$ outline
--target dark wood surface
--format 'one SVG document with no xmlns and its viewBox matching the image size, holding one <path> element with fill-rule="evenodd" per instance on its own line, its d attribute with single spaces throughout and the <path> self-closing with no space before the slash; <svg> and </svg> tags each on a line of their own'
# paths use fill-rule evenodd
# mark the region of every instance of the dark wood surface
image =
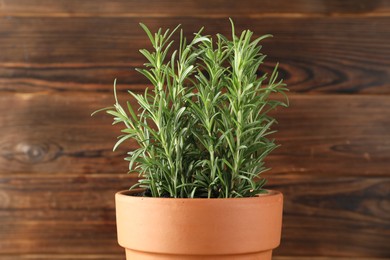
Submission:
<svg viewBox="0 0 390 260">
<path fill-rule="evenodd" d="M 30 254 L 28 255 L 3 255 L 1 260 L 44 260 L 48 259 L 53 260 L 120 260 L 124 259 L 124 254 L 111 254 L 107 255 L 103 254 L 94 255 L 90 254 L 86 255 L 82 255 L 78 254 L 79 255 L 63 254 L 59 255 L 55 254 Z M 296 257 L 292 257 L 274 256 L 272 260 L 351 260 L 352 258 L 346 257 L 301 257 L 303 256 Z M 359 258 L 353 258 L 354 260 L 387 260 L 387 258 L 366 258 L 368 257 L 363 258 L 357 257 Z"/>
<path fill-rule="evenodd" d="M 144 60 L 137 50 L 151 46 L 137 22 L 142 21 L 155 30 L 159 27 L 170 28 L 180 23 L 189 36 L 203 25 L 210 34 L 218 32 L 229 34 L 230 26 L 227 18 L 188 17 L 151 18 L 147 17 L 77 17 L 73 18 L 59 17 L 20 17 L 0 16 L 0 35 L 1 57 L 0 72 L 0 91 L 9 92 L 75 91 L 76 92 L 111 91 L 110 86 L 114 78 L 118 78 L 120 89 L 143 89 L 147 82 L 143 77 L 134 71 L 134 67 L 141 66 Z M 263 41 L 264 49 L 269 57 L 264 68 L 265 72 L 279 60 L 281 66 L 281 74 L 294 92 L 306 92 L 390 94 L 390 60 L 386 58 L 390 52 L 388 41 L 390 37 L 390 20 L 386 17 L 304 17 L 298 18 L 287 17 L 273 18 L 250 18 L 238 17 L 235 21 L 238 28 L 243 29 L 249 27 L 258 34 L 271 33 L 276 37 Z"/>
<path fill-rule="evenodd" d="M 364 0 L 232 1 L 157 1 L 105 1 L 1 0 L 0 8 L 0 259 L 8 260 L 25 259 L 124 259 L 123 250 L 117 245 L 113 193 L 131 186 L 136 180 L 135 176 L 125 174 L 128 167 L 122 156 L 135 145 L 131 142 L 114 153 L 111 149 L 121 128 L 111 126 L 111 119 L 105 114 L 89 117 L 92 110 L 113 104 L 112 83 L 116 77 L 122 102 L 128 98 L 125 90 L 142 91 L 148 84 L 134 69 L 144 62 L 137 49 L 148 47 L 147 39 L 137 22 L 144 22 L 154 30 L 161 26 L 167 28 L 181 23 L 187 35 L 205 25 L 207 33 L 229 33 L 228 16 L 233 17 L 239 30 L 249 28 L 259 35 L 270 32 L 275 37 L 264 41 L 264 51 L 269 56 L 262 70 L 267 72 L 279 60 L 282 76 L 289 85 L 291 107 L 275 112 L 279 122 L 275 136 L 281 145 L 267 160 L 267 165 L 273 169 L 265 175 L 269 178 L 268 188 L 281 190 L 285 196 L 285 209 L 282 244 L 275 252 L 275 260 L 390 259 L 390 69 L 390 0 Z"/>
<path fill-rule="evenodd" d="M 115 230 L 115 217 L 113 195 L 116 190 L 124 189 L 135 182 L 136 178 L 130 175 L 120 174 L 59 174 L 49 177 L 45 174 L 35 174 L 33 178 L 27 174 L 0 175 L 1 203 L 0 220 L 2 224 L 2 238 L 1 248 L 3 253 L 11 254 L 32 253 L 36 254 L 49 253 L 67 253 L 71 252 L 80 254 L 95 253 L 120 253 L 121 249 L 117 246 Z M 285 198 L 285 212 L 283 242 L 274 254 L 281 255 L 306 255 L 308 250 L 314 255 L 321 255 L 324 250 L 330 255 L 367 256 L 386 257 L 388 231 L 384 230 L 388 225 L 388 202 L 390 181 L 390 177 L 340 177 L 331 179 L 326 176 L 319 176 L 295 174 L 290 174 L 286 176 L 270 175 L 268 188 L 283 191 Z M 341 244 L 344 251 L 337 253 Z M 97 240 L 101 246 L 96 247 Z"/>
<path fill-rule="evenodd" d="M 23 16 L 64 16 L 68 17 L 79 16 L 132 16 L 165 17 L 188 16 L 225 17 L 231 15 L 248 17 L 249 16 L 263 17 L 265 15 L 282 16 L 287 14 L 296 16 L 325 15 L 333 16 L 342 15 L 349 15 L 386 16 L 390 11 L 390 3 L 386 0 L 346 0 L 342 1 L 336 0 L 296 0 L 292 2 L 283 0 L 264 1 L 248 0 L 239 1 L 231 0 L 216 0 L 212 1 L 202 0 L 195 1 L 187 0 L 181 0 L 180 2 L 173 0 L 166 0 L 162 1 L 156 0 L 143 1 L 131 0 L 122 0 L 102 1 L 86 0 L 82 1 L 72 0 L 63 1 L 41 0 L 2 0 L 0 14 L 4 15 Z"/>
<path fill-rule="evenodd" d="M 113 95 L 93 92 L 88 94 L 56 93 L 38 92 L 40 93 L 6 93 L 0 96 L 0 111 L 13 111 L 0 114 L 2 136 L 0 138 L 0 172 L 19 173 L 59 174 L 64 173 L 112 173 L 125 172 L 128 164 L 122 160 L 128 149 L 134 149 L 134 144 L 130 142 L 113 153 L 112 148 L 117 136 L 120 132 L 120 126 L 112 127 L 110 117 L 103 113 L 91 118 L 90 113 L 98 108 L 112 105 L 114 101 Z M 273 174 L 282 174 L 297 173 L 309 175 L 354 176 L 376 177 L 381 176 L 389 177 L 390 145 L 390 115 L 390 95 L 310 95 L 290 93 L 290 107 L 286 109 L 279 109 L 275 115 L 280 121 L 276 128 L 280 131 L 274 136 L 282 146 L 271 154 L 268 159 Z M 128 99 L 134 102 L 127 93 L 118 96 L 121 101 Z"/>
</svg>

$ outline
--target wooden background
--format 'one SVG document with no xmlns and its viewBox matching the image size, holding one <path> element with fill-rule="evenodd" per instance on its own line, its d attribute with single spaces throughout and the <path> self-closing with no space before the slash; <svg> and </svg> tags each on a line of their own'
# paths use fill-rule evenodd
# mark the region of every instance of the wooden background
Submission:
<svg viewBox="0 0 390 260">
<path fill-rule="evenodd" d="M 299 0 L 293 1 L 273 0 L 259 1 L 213 0 L 149 1 L 121 0 L 0 0 L 0 259 L 10 260 L 23 259 L 124 259 L 124 252 L 116 243 L 114 204 L 114 192 L 129 187 L 136 180 L 126 175 L 127 163 L 122 159 L 126 149 L 113 153 L 112 148 L 119 130 L 111 125 L 111 119 L 104 114 L 91 118 L 90 113 L 96 109 L 113 104 L 112 81 L 117 78 L 121 101 L 127 98 L 125 89 L 142 90 L 148 83 L 133 70 L 145 61 L 137 50 L 150 45 L 138 23 L 143 22 L 155 30 L 159 27 L 173 27 L 180 23 L 188 35 L 205 25 L 207 33 L 229 33 L 230 27 L 227 17 L 233 17 L 239 30 L 249 28 L 259 35 L 271 32 L 275 37 L 264 42 L 264 52 L 268 54 L 265 71 L 279 61 L 282 75 L 290 87 L 291 108 L 277 111 L 279 121 L 277 138 L 282 146 L 269 157 L 267 165 L 274 169 L 269 173 L 269 188 L 281 190 L 285 195 L 285 211 L 282 244 L 275 252 L 277 260 L 342 259 L 390 259 L 390 0 Z"/>
</svg>

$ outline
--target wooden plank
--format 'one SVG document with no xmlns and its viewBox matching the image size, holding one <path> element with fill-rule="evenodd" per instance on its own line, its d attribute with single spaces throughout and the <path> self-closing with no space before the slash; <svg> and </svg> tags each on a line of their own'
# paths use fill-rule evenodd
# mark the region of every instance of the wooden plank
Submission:
<svg viewBox="0 0 390 260">
<path fill-rule="evenodd" d="M 117 245 L 116 238 L 114 203 L 114 195 L 116 191 L 126 189 L 136 182 L 136 178 L 125 174 L 115 175 L 98 174 L 94 175 L 80 175 L 64 174 L 55 177 L 51 176 L 39 175 L 32 178 L 30 174 L 14 175 L 0 176 L 0 221 L 2 225 L 0 232 L 1 241 L 0 246 L 0 259 L 2 254 L 39 253 L 54 254 L 66 254 L 70 253 L 81 254 L 90 252 L 94 254 L 121 253 L 122 249 Z"/>
<path fill-rule="evenodd" d="M 213 1 L 213 2 L 202 0 L 195 1 L 183 0 L 179 2 L 170 0 L 161 1 L 157 0 L 143 1 L 127 0 L 103 1 L 97 1 L 89 0 L 80 2 L 76 0 L 59 1 L 41 0 L 2 0 L 0 7 L 0 15 L 25 16 L 67 16 L 71 17 L 78 16 L 132 16 L 137 15 L 157 17 L 184 16 L 218 17 L 237 16 L 256 16 L 269 15 L 282 16 L 287 14 L 292 15 L 343 15 L 348 14 L 371 15 L 381 15 L 388 14 L 390 7 L 388 1 L 384 0 L 349 0 L 343 1 L 299 0 L 292 2 L 287 2 L 282 0 L 266 1 L 258 2 L 254 0 L 249 0 L 237 2 L 233 0 L 221 1 Z"/>
<path fill-rule="evenodd" d="M 140 74 L 135 71 L 135 67 L 127 64 L 97 64 L 87 63 L 83 64 L 64 64 L 33 67 L 35 65 L 22 65 L 9 66 L 6 64 L 0 64 L 0 91 L 5 93 L 10 92 L 26 93 L 43 92 L 65 92 L 88 93 L 92 92 L 107 93 L 112 93 L 112 88 L 115 77 L 117 79 L 117 90 L 122 91 L 127 89 L 138 90 L 143 90 L 150 86 L 145 78 Z M 138 67 L 142 67 L 140 63 Z"/>
<path fill-rule="evenodd" d="M 316 97 L 307 95 L 290 96 L 290 108 L 277 111 L 274 115 L 279 119 L 279 123 L 276 127 L 279 132 L 274 135 L 281 145 L 269 158 L 268 162 L 274 173 L 280 174 L 292 172 L 319 175 L 333 173 L 340 175 L 373 176 L 388 175 L 390 166 L 386 156 L 390 151 L 390 138 L 389 134 L 390 124 L 390 107 L 386 105 L 387 101 L 380 102 L 379 106 L 374 105 L 376 97 L 372 96 L 366 96 L 361 99 L 353 96 L 332 96 L 324 95 Z"/>
<path fill-rule="evenodd" d="M 303 134 L 298 137 L 292 137 L 295 131 L 298 131 L 298 126 L 294 129 L 284 129 L 292 126 L 281 119 L 280 124 L 280 132 L 274 135 L 278 142 L 281 146 L 270 155 L 266 160 L 273 174 L 282 174 L 294 172 L 298 174 L 307 174 L 324 175 L 329 173 L 336 175 L 389 176 L 389 163 L 387 157 L 390 148 L 389 135 L 370 137 L 368 135 L 348 134 L 348 131 L 355 131 L 350 127 L 345 127 L 345 132 L 338 135 L 332 133 L 321 135 L 321 133 L 312 133 L 305 137 Z M 329 132 L 335 132 L 338 130 L 332 127 Z M 319 128 L 318 132 L 323 132 Z"/>
<path fill-rule="evenodd" d="M 121 254 L 27 254 L 19 255 L 21 254 L 13 255 L 0 255 L 2 260 L 26 260 L 30 259 L 41 260 L 47 260 L 45 259 L 52 260 L 122 260 L 126 257 L 124 252 Z M 380 259 L 373 259 L 376 260 L 382 260 Z"/>
<path fill-rule="evenodd" d="M 91 254 L 84 255 L 60 254 L 62 255 L 56 254 L 35 254 L 13 255 L 1 255 L 3 260 L 27 260 L 31 259 L 36 260 L 42 260 L 46 259 L 55 260 L 98 260 L 115 260 L 124 259 L 124 253 L 122 254 L 112 254 L 108 255 L 102 254 L 97 255 Z M 306 257 L 298 256 L 300 257 L 288 256 L 273 256 L 272 260 L 352 260 L 350 259 L 359 260 L 388 260 L 384 258 L 369 258 L 363 257 L 365 258 L 356 257 L 352 258 L 348 257 L 320 257 L 314 256 L 310 257 Z"/>
<path fill-rule="evenodd" d="M 2 260 L 46 260 L 44 259 L 53 260 L 118 260 L 125 259 L 125 257 L 124 253 L 120 254 L 26 254 L 6 255 L 0 254 Z M 374 259 L 377 260 L 381 260 L 379 259 Z M 284 260 L 286 259 L 281 259 Z M 292 259 L 287 259 L 290 260 Z"/>
<path fill-rule="evenodd" d="M 137 23 L 142 21 L 155 30 L 159 27 L 171 28 L 181 23 L 188 36 L 202 26 L 206 26 L 206 33 L 214 34 L 218 32 L 230 35 L 230 26 L 227 18 L 195 18 L 191 17 L 151 18 L 138 17 L 134 18 L 49 18 L 0 17 L 0 44 L 0 92 L 81 91 L 85 92 L 110 90 L 114 78 L 118 78 L 120 88 L 143 88 L 147 85 L 147 81 L 134 72 L 134 67 L 139 67 L 144 61 L 137 49 L 148 48 L 147 38 Z M 245 18 L 236 18 L 237 31 L 248 27 L 258 34 L 272 33 L 276 38 L 264 40 L 264 52 L 268 54 L 267 62 L 260 73 L 267 71 L 279 60 L 281 67 L 281 75 L 289 85 L 290 89 L 295 92 L 360 93 L 390 94 L 390 46 L 388 42 L 390 38 L 390 20 L 386 17 L 345 18 L 341 17 L 323 18 Z"/>
<path fill-rule="evenodd" d="M 16 223 L 4 222 L 4 227 L 2 233 L 2 242 L 0 245 L 1 252 L 5 254 L 19 254 L 23 253 L 42 254 L 65 254 L 69 253 L 78 254 L 85 254 L 91 252 L 94 254 L 103 254 L 108 252 L 113 253 L 122 253 L 122 248 L 117 244 L 116 237 L 116 227 L 114 223 L 91 223 L 74 221 L 66 223 L 49 222 L 37 223 Z"/>
<path fill-rule="evenodd" d="M 116 135 L 120 132 L 119 128 L 111 125 L 112 119 L 103 113 L 93 118 L 90 115 L 95 109 L 113 104 L 113 95 L 78 96 L 69 95 L 54 95 L 42 94 L 13 94 L 0 96 L 0 106 L 2 110 L 10 112 L 0 114 L 0 130 L 2 134 L 0 138 L 0 172 L 29 172 L 33 173 L 44 172 L 49 173 L 67 172 L 90 173 L 113 172 L 125 172 L 129 169 L 123 159 L 127 151 L 124 147 L 113 153 L 112 148 L 116 140 Z"/>
<path fill-rule="evenodd" d="M 307 257 L 303 256 L 276 256 L 272 258 L 275 260 L 385 260 L 388 258 L 381 258 L 363 257 L 352 257 L 354 258 L 348 257 L 340 257 L 314 256 Z"/>
<path fill-rule="evenodd" d="M 74 95 L 70 93 L 58 94 L 41 93 L 37 94 L 12 94 L 0 95 L 0 111 L 8 111 L 0 114 L 0 173 L 40 173 L 55 174 L 63 172 L 76 173 L 115 173 L 127 171 L 127 162 L 122 160 L 127 151 L 136 148 L 135 144 L 130 142 L 113 154 L 112 149 L 121 126 L 111 127 L 111 117 L 103 113 L 91 118 L 90 113 L 99 108 L 109 106 L 114 102 L 112 94 Z M 268 166 L 272 168 L 274 174 L 296 173 L 322 175 L 328 174 L 348 176 L 389 176 L 390 148 L 390 116 L 390 96 L 346 95 L 314 95 L 290 94 L 291 106 L 287 109 L 279 109 L 275 115 L 280 123 L 274 127 L 280 131 L 274 136 L 282 146 L 273 152 L 268 159 Z M 122 94 L 118 97 L 123 101 L 131 95 Z"/>
<path fill-rule="evenodd" d="M 36 175 L 32 179 L 30 174 L 21 174 L 15 175 L 1 174 L 0 179 L 0 220 L 2 224 L 0 250 L 1 254 L 116 254 L 122 252 L 116 242 L 114 203 L 113 195 L 116 190 L 124 189 L 136 180 L 126 175 L 101 174 L 91 175 L 67 174 L 53 175 L 48 178 L 46 174 Z M 294 255 L 298 256 L 327 255 L 346 257 L 390 257 L 387 242 L 390 238 L 390 222 L 388 217 L 390 189 L 390 178 L 359 177 L 305 176 L 291 174 L 284 176 L 271 176 L 268 187 L 282 191 L 285 198 L 282 246 L 274 254 L 281 255 Z"/>
<path fill-rule="evenodd" d="M 14 126 L 8 127 L 4 126 L 0 127 L 2 135 L 0 138 L 0 172 L 19 173 L 24 172 L 37 173 L 41 172 L 52 173 L 66 172 L 83 173 L 120 172 L 124 172 L 128 171 L 127 163 L 123 161 L 127 151 L 125 145 L 113 153 L 112 148 L 116 140 L 116 135 L 121 133 L 110 126 L 107 120 L 107 126 L 96 126 L 96 124 L 77 126 L 79 125 L 62 125 L 62 124 L 38 126 L 26 125 L 18 127 L 17 132 Z"/>
<path fill-rule="evenodd" d="M 0 210 L 21 210 L 14 215 L 7 215 L 11 212 L 2 212 L 1 215 L 2 220 L 26 219 L 31 222 L 37 221 L 48 222 L 54 222 L 58 220 L 59 222 L 74 221 L 83 214 L 88 214 L 88 211 L 103 211 L 108 210 L 113 211 L 114 207 L 114 195 L 117 191 L 127 189 L 134 184 L 137 180 L 136 176 L 124 174 L 92 174 L 88 175 L 67 173 L 48 176 L 45 174 L 35 174 L 33 178 L 31 174 L 0 174 L 1 199 Z M 41 216 L 24 214 L 25 210 L 39 211 L 43 210 L 49 213 Z M 78 215 L 72 217 L 63 213 L 65 210 L 74 211 L 80 211 Z M 115 219 L 110 217 L 104 220 L 111 222 Z M 100 222 L 102 216 L 96 216 Z M 64 214 L 64 216 L 58 216 Z"/>
<path fill-rule="evenodd" d="M 283 191 L 285 199 L 284 209 L 285 215 L 283 225 L 282 244 L 275 252 L 275 254 L 286 255 L 306 255 L 309 247 L 312 255 L 328 255 L 350 257 L 354 256 L 379 257 L 390 258 L 390 253 L 387 242 L 390 238 L 390 220 L 388 216 L 390 192 L 389 180 L 373 178 L 340 178 L 322 177 L 314 175 L 305 177 L 291 174 L 284 176 L 274 176 L 270 178 L 270 188 Z"/>
</svg>

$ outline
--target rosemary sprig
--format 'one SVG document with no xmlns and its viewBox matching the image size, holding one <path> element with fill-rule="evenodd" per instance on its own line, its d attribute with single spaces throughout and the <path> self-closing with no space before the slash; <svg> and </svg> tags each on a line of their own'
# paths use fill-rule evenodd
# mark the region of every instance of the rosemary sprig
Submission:
<svg viewBox="0 0 390 260">
<path fill-rule="evenodd" d="M 125 159 L 129 162 L 130 171 L 138 172 L 141 180 L 131 188 L 140 187 L 150 190 L 151 196 L 156 197 L 190 198 L 199 197 L 214 198 L 249 197 L 264 192 L 263 187 L 265 181 L 260 174 L 265 171 L 264 158 L 277 147 L 273 139 L 269 139 L 269 135 L 275 131 L 270 128 L 277 121 L 268 114 L 277 107 L 289 105 L 286 97 L 286 102 L 271 98 L 271 93 L 282 94 L 285 98 L 286 86 L 278 77 L 277 65 L 270 77 L 266 74 L 258 75 L 260 67 L 266 56 L 262 54 L 260 42 L 271 35 L 266 35 L 253 39 L 253 32 L 245 29 L 238 37 L 232 19 L 232 40 L 218 33 L 215 37 L 202 34 L 202 30 L 194 34 L 193 39 L 188 43 L 181 29 L 179 47 L 168 57 L 173 45 L 172 36 L 178 31 L 180 26 L 164 32 L 160 28 L 154 35 L 144 24 L 140 25 L 145 31 L 153 47 L 151 51 L 145 49 L 139 50 L 147 60 L 143 68 L 136 69 L 147 78 L 153 87 L 152 91 L 146 89 L 143 95 L 129 92 L 138 103 L 140 107 L 136 112 L 128 101 L 125 109 L 117 101 L 114 83 L 115 106 L 103 109 L 114 117 L 114 124 L 123 123 L 125 127 L 114 148 L 129 139 L 133 139 L 140 145 L 136 150 L 130 151 Z"/>
</svg>

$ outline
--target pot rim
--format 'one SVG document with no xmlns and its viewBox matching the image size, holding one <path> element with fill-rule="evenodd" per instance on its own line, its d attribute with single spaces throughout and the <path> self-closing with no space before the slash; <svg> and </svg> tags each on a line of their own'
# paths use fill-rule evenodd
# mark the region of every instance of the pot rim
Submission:
<svg viewBox="0 0 390 260">
<path fill-rule="evenodd" d="M 255 195 L 257 196 L 251 197 L 247 197 L 225 198 L 186 198 L 154 197 L 134 196 L 131 194 L 136 194 L 141 192 L 145 189 L 139 188 L 136 189 L 130 190 L 122 190 L 115 193 L 116 197 L 117 197 L 124 200 L 132 200 L 136 199 L 147 200 L 161 200 L 168 201 L 172 200 L 180 202 L 181 201 L 229 201 L 238 199 L 243 200 L 257 200 L 260 198 L 268 198 L 277 197 L 283 194 L 279 191 L 275 190 L 271 190 L 265 189 L 268 193 L 260 194 Z"/>
<path fill-rule="evenodd" d="M 191 199 L 185 198 L 163 198 L 132 196 L 130 195 L 141 190 L 124 190 L 116 193 L 116 202 L 118 241 L 121 246 L 132 250 L 157 253 L 185 255 L 206 255 L 245 254 L 270 250 L 277 247 L 280 242 L 282 219 L 283 196 L 281 192 L 272 190 L 268 193 L 253 197 L 239 198 L 214 198 L 210 199 L 200 198 Z M 236 241 L 247 241 L 243 243 L 236 243 Z M 182 244 L 181 248 L 177 248 L 178 244 Z"/>
</svg>

